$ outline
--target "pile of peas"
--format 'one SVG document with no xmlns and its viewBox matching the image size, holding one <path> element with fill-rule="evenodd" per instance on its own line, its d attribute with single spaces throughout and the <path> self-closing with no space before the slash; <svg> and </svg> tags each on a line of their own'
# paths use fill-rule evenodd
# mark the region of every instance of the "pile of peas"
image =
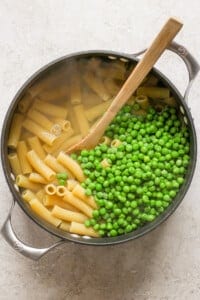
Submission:
<svg viewBox="0 0 200 300">
<path fill-rule="evenodd" d="M 187 127 L 181 122 L 176 109 L 171 107 L 165 107 L 162 112 L 157 112 L 152 105 L 148 110 L 146 116 L 136 116 L 133 112 L 139 108 L 132 105 L 125 105 L 120 111 L 106 130 L 105 135 L 112 139 L 119 139 L 122 143 L 117 147 L 113 147 L 102 144 L 97 145 L 93 150 L 82 150 L 80 155 L 72 154 L 72 157 L 79 162 L 87 178 L 82 185 L 85 189 L 86 196 L 93 195 L 96 202 L 99 208 L 93 211 L 93 217 L 85 222 L 85 226 L 91 227 L 98 232 L 101 237 L 105 236 L 112 237 L 133 231 L 152 221 L 164 211 L 170 204 L 176 195 L 184 181 L 184 177 L 189 163 L 189 133 Z M 111 166 L 102 168 L 101 161 L 106 158 Z"/>
</svg>

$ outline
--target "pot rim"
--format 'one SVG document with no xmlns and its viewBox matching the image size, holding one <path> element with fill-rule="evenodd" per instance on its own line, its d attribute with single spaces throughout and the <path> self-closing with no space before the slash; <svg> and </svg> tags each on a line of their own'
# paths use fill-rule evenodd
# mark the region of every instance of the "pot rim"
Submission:
<svg viewBox="0 0 200 300">
<path fill-rule="evenodd" d="M 26 205 L 17 192 L 12 181 L 8 167 L 7 148 L 6 144 L 8 132 L 7 128 L 11 121 L 11 118 L 19 100 L 23 94 L 37 79 L 43 72 L 43 74 L 50 69 L 63 62 L 64 60 L 89 56 L 113 56 L 119 58 L 127 59 L 133 62 L 137 62 L 139 60 L 133 55 L 115 51 L 103 50 L 91 50 L 89 51 L 84 51 L 72 53 L 58 58 L 43 66 L 27 79 L 18 91 L 10 104 L 3 122 L 1 137 L 1 156 L 2 164 L 7 183 L 15 201 L 19 204 L 22 209 L 28 216 L 31 219 L 38 225 L 49 233 L 67 241 L 71 241 L 82 244 L 93 245 L 111 245 L 129 241 L 130 240 L 138 238 L 153 230 L 166 220 L 176 209 L 182 201 L 185 195 L 188 190 L 194 174 L 197 156 L 197 142 L 196 133 L 191 114 L 183 97 L 171 81 L 156 68 L 154 67 L 151 72 L 155 73 L 173 92 L 178 100 L 184 108 L 187 118 L 189 121 L 190 132 L 192 133 L 193 146 L 193 158 L 191 159 L 190 168 L 187 173 L 188 177 L 186 181 L 173 201 L 171 205 L 154 221 L 130 233 L 121 235 L 116 237 L 96 238 L 86 238 L 76 235 L 61 231 L 61 230 L 46 222 L 34 215 L 30 208 Z"/>
</svg>

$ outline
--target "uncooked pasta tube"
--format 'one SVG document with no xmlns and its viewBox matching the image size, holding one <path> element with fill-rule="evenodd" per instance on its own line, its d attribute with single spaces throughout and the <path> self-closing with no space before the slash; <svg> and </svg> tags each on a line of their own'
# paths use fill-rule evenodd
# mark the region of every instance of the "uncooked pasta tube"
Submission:
<svg viewBox="0 0 200 300">
<path fill-rule="evenodd" d="M 35 101 L 33 107 L 37 109 L 39 111 L 50 116 L 58 118 L 62 118 L 65 119 L 67 115 L 68 112 L 66 108 L 46 102 L 42 101 L 38 99 L 36 100 Z"/>
<path fill-rule="evenodd" d="M 22 175 L 17 175 L 16 180 L 16 182 L 17 186 L 27 189 L 29 189 L 35 191 L 39 190 L 41 187 L 41 185 L 36 183 L 31 182 L 26 176 Z"/>
<path fill-rule="evenodd" d="M 26 145 L 25 141 L 19 141 L 17 145 L 17 153 L 19 160 L 22 172 L 22 174 L 30 174 L 32 172 L 32 168 L 26 156 L 28 151 L 28 149 Z"/>
<path fill-rule="evenodd" d="M 149 101 L 147 96 L 141 95 L 139 97 L 138 95 L 135 99 L 135 102 L 139 104 L 142 109 L 146 110 L 149 106 Z"/>
<path fill-rule="evenodd" d="M 54 123 L 51 122 L 46 116 L 35 109 L 30 109 L 27 114 L 28 117 L 45 129 L 49 131 L 51 131 L 52 127 L 53 127 Z"/>
<path fill-rule="evenodd" d="M 149 98 L 164 99 L 170 97 L 170 92 L 168 88 L 156 87 L 139 87 L 137 90 L 137 96 L 143 95 L 144 96 L 151 97 Z"/>
<path fill-rule="evenodd" d="M 20 101 L 18 105 L 18 108 L 21 113 L 25 113 L 27 111 L 33 100 L 30 94 L 28 93 L 26 93 Z"/>
<path fill-rule="evenodd" d="M 30 173 L 29 178 L 30 181 L 43 184 L 47 184 L 48 183 L 46 179 L 42 176 L 40 174 L 36 173 L 32 172 L 34 173 Z"/>
<path fill-rule="evenodd" d="M 93 228 L 88 228 L 84 226 L 86 225 L 82 224 L 81 224 L 77 222 L 72 221 L 70 228 L 70 233 L 74 233 L 76 234 L 88 236 L 95 237 L 99 237 L 98 233 L 96 231 L 95 232 Z"/>
<path fill-rule="evenodd" d="M 87 204 L 93 208 L 96 209 L 97 207 L 97 205 L 92 196 L 87 196 L 85 195 L 85 191 L 81 185 L 78 184 L 77 183 L 72 191 L 73 195 L 82 200 Z"/>
<path fill-rule="evenodd" d="M 45 191 L 47 195 L 55 195 L 56 193 L 56 186 L 53 184 L 49 184 L 45 186 Z"/>
<path fill-rule="evenodd" d="M 30 163 L 35 170 L 46 179 L 46 180 L 51 181 L 55 178 L 56 173 L 45 164 L 39 157 L 34 150 L 32 150 L 27 153 L 27 157 Z"/>
<path fill-rule="evenodd" d="M 60 225 L 59 224 L 59 228 L 65 231 L 69 232 L 70 228 L 70 223 L 62 221 Z"/>
<path fill-rule="evenodd" d="M 43 204 L 47 207 L 51 207 L 56 205 L 62 208 L 72 211 L 77 212 L 81 212 L 78 209 L 68 203 L 63 201 L 62 198 L 56 195 L 45 195 L 43 200 Z"/>
<path fill-rule="evenodd" d="M 31 120 L 27 118 L 23 123 L 23 127 L 35 135 L 42 140 L 42 141 L 50 146 L 52 146 L 55 141 L 56 141 L 57 137 L 53 134 L 47 131 L 39 125 L 34 122 Z"/>
<path fill-rule="evenodd" d="M 9 155 L 8 153 L 8 158 L 11 166 L 12 172 L 15 174 L 13 175 L 18 175 L 22 173 L 22 172 L 19 160 L 17 153 L 10 153 Z"/>
<path fill-rule="evenodd" d="M 31 149 L 34 150 L 41 159 L 44 159 L 46 155 L 44 150 L 42 146 L 38 137 L 36 136 L 32 137 L 31 137 L 27 139 L 27 141 Z"/>
<path fill-rule="evenodd" d="M 56 194 L 61 197 L 63 197 L 65 195 L 66 187 L 59 185 L 61 186 L 57 186 L 56 189 Z"/>
<path fill-rule="evenodd" d="M 58 150 L 62 144 L 72 136 L 74 131 L 73 130 L 72 128 L 69 128 L 69 130 L 65 132 L 63 132 L 59 137 L 58 136 L 56 140 L 51 147 L 50 147 L 46 145 L 45 144 L 44 148 L 47 153 L 52 153 Z"/>
<path fill-rule="evenodd" d="M 86 215 L 91 218 L 92 217 L 92 213 L 93 209 L 88 205 L 78 198 L 76 197 L 70 192 L 66 190 L 65 195 L 63 198 L 63 200 L 70 204 L 74 206 Z"/>
<path fill-rule="evenodd" d="M 62 208 L 56 205 L 55 205 L 51 212 L 52 216 L 53 216 L 62 220 L 70 222 L 73 221 L 75 221 L 79 223 L 83 223 L 84 221 L 88 219 L 84 214 L 76 212 L 73 212 Z"/>
<path fill-rule="evenodd" d="M 96 76 L 91 72 L 90 73 L 89 71 L 85 73 L 83 77 L 84 80 L 87 84 L 95 93 L 99 95 L 99 97 L 105 101 L 109 100 L 112 97 L 106 89 L 104 85 L 102 80 Z"/>
<path fill-rule="evenodd" d="M 10 129 L 8 141 L 8 147 L 12 148 L 16 148 L 20 137 L 22 126 L 22 124 L 24 117 L 23 115 L 16 113 L 15 113 L 13 117 Z"/>
<path fill-rule="evenodd" d="M 81 132 L 82 136 L 86 136 L 89 131 L 89 123 L 85 115 L 85 111 L 83 107 L 83 105 L 79 104 L 81 105 L 77 105 L 73 106 L 74 111 L 77 123 L 78 123 L 80 132 Z"/>
<path fill-rule="evenodd" d="M 36 195 L 30 190 L 27 189 L 23 191 L 22 194 L 22 198 L 27 202 L 31 201 L 32 199 L 36 198 Z"/>
<path fill-rule="evenodd" d="M 60 152 L 57 158 L 58 162 L 60 163 L 68 169 L 75 177 L 76 178 L 81 182 L 85 180 L 85 177 L 81 168 L 79 164 L 68 155 L 63 152 Z"/>
<path fill-rule="evenodd" d="M 29 203 L 33 211 L 43 219 L 52 224 L 58 227 L 61 222 L 61 220 L 52 215 L 50 211 L 45 207 L 43 205 L 38 199 L 34 198 Z"/>
<path fill-rule="evenodd" d="M 87 119 L 91 122 L 93 121 L 99 117 L 107 110 L 110 105 L 112 101 L 112 100 L 112 99 L 105 102 L 103 102 L 92 107 L 85 110 L 85 115 Z"/>
</svg>

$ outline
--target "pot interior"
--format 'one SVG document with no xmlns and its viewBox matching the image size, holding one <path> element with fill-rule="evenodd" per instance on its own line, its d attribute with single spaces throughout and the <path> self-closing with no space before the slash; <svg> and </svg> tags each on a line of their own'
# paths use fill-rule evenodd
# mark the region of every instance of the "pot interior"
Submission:
<svg viewBox="0 0 200 300">
<path fill-rule="evenodd" d="M 81 92 L 82 102 L 87 111 L 92 105 L 99 105 L 99 95 L 94 93 L 91 88 L 83 84 L 83 79 L 77 78 L 77 67 L 87 71 L 88 64 L 90 61 L 90 68 L 98 71 L 98 77 L 104 76 L 104 83 L 109 85 L 109 81 L 114 75 L 113 85 L 107 95 L 101 86 L 99 89 L 105 102 L 110 96 L 114 97 L 126 79 L 137 62 L 136 58 L 127 55 L 111 52 L 94 52 L 80 53 L 62 58 L 44 67 L 33 75 L 23 86 L 19 91 L 12 102 L 5 119 L 2 134 L 2 162 L 6 178 L 14 198 L 29 217 L 43 228 L 51 233 L 64 239 L 86 244 L 103 245 L 118 243 L 136 238 L 148 232 L 156 227 L 171 215 L 180 203 L 189 187 L 193 175 L 196 162 L 196 135 L 191 115 L 182 97 L 175 87 L 166 77 L 154 68 L 150 74 L 159 81 L 159 86 L 169 88 L 174 99 L 182 122 L 186 124 L 189 130 L 190 136 L 190 163 L 185 177 L 185 181 L 178 193 L 170 205 L 166 208 L 164 212 L 153 221 L 130 233 L 115 237 L 103 238 L 92 238 L 68 233 L 48 223 L 36 215 L 25 201 L 21 197 L 21 190 L 15 183 L 16 178 L 11 169 L 8 159 L 8 154 L 14 151 L 7 148 L 9 133 L 14 113 L 17 111 L 26 114 L 30 107 L 35 106 L 36 110 L 43 103 L 49 103 L 53 105 L 66 105 L 68 112 L 70 112 L 74 104 L 78 104 L 76 91 L 73 96 L 74 100 L 70 103 L 70 99 L 68 85 L 76 85 L 78 79 L 82 84 L 82 88 Z M 60 134 L 60 126 L 54 126 L 54 134 Z M 23 133 L 23 139 L 28 139 L 31 135 L 25 130 Z M 76 131 L 76 122 L 72 116 L 70 116 L 70 121 L 73 125 Z M 90 122 L 90 126 L 94 125 L 97 119 L 95 118 Z M 85 81 L 92 80 L 87 73 Z M 53 116 L 50 116 L 51 123 L 55 121 Z M 46 152 L 52 147 L 46 146 Z M 55 124 L 59 123 L 59 116 Z M 115 71 L 112 70 L 115 65 Z M 99 64 L 103 65 L 102 69 Z"/>
</svg>

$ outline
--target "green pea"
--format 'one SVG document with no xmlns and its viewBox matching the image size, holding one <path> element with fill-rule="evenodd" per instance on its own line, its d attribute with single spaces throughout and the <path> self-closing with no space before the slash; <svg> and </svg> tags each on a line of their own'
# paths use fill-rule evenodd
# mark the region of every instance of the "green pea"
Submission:
<svg viewBox="0 0 200 300">
<path fill-rule="evenodd" d="M 113 237 L 117 236 L 118 233 L 117 230 L 113 229 L 111 231 L 110 229 L 110 233 L 109 231 L 111 237 Z"/>
</svg>

